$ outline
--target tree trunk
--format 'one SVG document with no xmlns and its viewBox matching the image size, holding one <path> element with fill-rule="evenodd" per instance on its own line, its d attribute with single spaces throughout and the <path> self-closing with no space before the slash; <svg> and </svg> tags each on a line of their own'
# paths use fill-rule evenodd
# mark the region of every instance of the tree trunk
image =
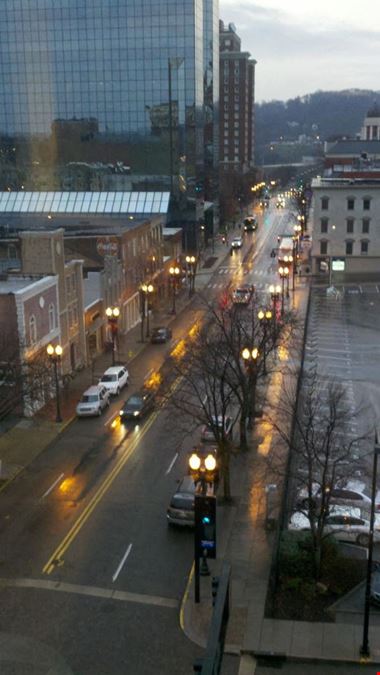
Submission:
<svg viewBox="0 0 380 675">
<path fill-rule="evenodd" d="M 229 450 L 222 452 L 221 459 L 221 463 L 223 482 L 223 498 L 227 501 L 231 501 L 230 478 L 230 461 Z"/>
<path fill-rule="evenodd" d="M 240 447 L 243 451 L 248 449 L 247 436 L 247 427 L 246 429 L 247 422 L 247 418 L 246 411 L 242 409 L 240 420 Z"/>
</svg>

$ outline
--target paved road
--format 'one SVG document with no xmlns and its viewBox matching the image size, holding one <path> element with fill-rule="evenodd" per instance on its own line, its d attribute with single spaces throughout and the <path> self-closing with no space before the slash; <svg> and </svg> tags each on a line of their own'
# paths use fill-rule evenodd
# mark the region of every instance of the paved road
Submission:
<svg viewBox="0 0 380 675">
<path fill-rule="evenodd" d="M 202 651 L 184 637 L 179 628 L 179 604 L 185 589 L 192 560 L 193 537 L 191 532 L 168 529 L 166 522 L 166 508 L 177 481 L 186 471 L 187 451 L 197 439 L 181 437 L 166 410 L 157 410 L 141 425 L 133 428 L 111 427 L 110 422 L 120 406 L 121 396 L 112 406 L 108 416 L 93 420 L 78 420 L 0 495 L 0 531 L 2 539 L 0 574 L 2 617 L 1 630 L 8 632 L 7 645 L 16 645 L 13 654 L 27 660 L 18 670 L 9 665 L 9 675 L 46 673 L 50 666 L 57 673 L 72 672 L 76 675 L 116 675 L 191 672 L 191 663 Z M 278 231 L 283 231 L 283 214 L 265 214 L 266 222 L 257 233 L 244 237 L 244 248 L 229 258 L 222 276 L 218 271 L 210 281 L 208 292 L 213 298 L 223 289 L 243 278 L 255 282 L 260 269 L 266 270 L 263 283 L 275 282 L 269 255 Z M 151 369 L 159 366 L 170 347 L 149 346 L 133 363 L 129 393 L 140 386 Z M 193 308 L 177 318 L 174 328 L 174 341 L 186 334 L 201 310 L 196 297 Z M 227 657 L 222 675 L 235 675 L 238 659 Z M 7 675 L 6 666 L 0 649 L 1 673 Z M 214 286 L 223 275 L 223 287 Z M 249 265 L 253 249 L 254 265 Z"/>
</svg>

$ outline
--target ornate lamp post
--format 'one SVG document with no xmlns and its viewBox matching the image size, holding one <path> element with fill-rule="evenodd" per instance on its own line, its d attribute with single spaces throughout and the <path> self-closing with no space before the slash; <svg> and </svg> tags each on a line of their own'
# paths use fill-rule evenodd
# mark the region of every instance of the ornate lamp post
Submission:
<svg viewBox="0 0 380 675">
<path fill-rule="evenodd" d="M 141 320 L 141 342 L 144 342 L 144 320 L 146 315 L 147 321 L 146 337 L 149 337 L 150 333 L 149 322 L 149 295 L 154 292 L 154 288 L 152 284 L 143 283 L 140 287 L 140 298 Z"/>
<path fill-rule="evenodd" d="M 109 306 L 106 310 L 106 314 L 108 322 L 109 327 L 111 332 L 112 344 L 112 366 L 116 365 L 115 364 L 115 345 L 118 332 L 118 320 L 120 315 L 120 311 L 119 307 L 115 306 Z"/>
<path fill-rule="evenodd" d="M 257 360 L 259 356 L 259 351 L 257 347 L 251 348 L 245 347 L 241 353 L 243 359 L 248 373 L 248 383 L 250 399 L 250 403 L 249 410 L 247 428 L 252 429 L 255 412 L 255 394 L 257 375 Z"/>
<path fill-rule="evenodd" d="M 207 557 L 216 558 L 216 499 L 215 494 L 207 495 L 207 484 L 214 484 L 218 468 L 215 456 L 211 451 L 206 453 L 200 451 L 195 447 L 188 461 L 190 474 L 192 475 L 194 482 L 200 488 L 195 492 L 194 509 L 195 522 L 194 535 L 194 579 L 195 603 L 200 603 L 200 575 L 209 575 L 210 573 L 207 563 Z M 202 565 L 200 568 L 200 557 L 202 557 Z"/>
<path fill-rule="evenodd" d="M 169 270 L 170 279 L 172 287 L 172 314 L 176 314 L 176 293 L 180 272 L 180 270 L 178 266 L 172 266 Z"/>
<path fill-rule="evenodd" d="M 46 349 L 48 357 L 54 367 L 55 380 L 56 396 L 56 422 L 58 423 L 62 422 L 60 407 L 59 385 L 58 372 L 58 364 L 60 363 L 63 351 L 63 350 L 60 344 L 54 346 L 51 344 L 49 344 Z"/>
<path fill-rule="evenodd" d="M 372 570 L 373 548 L 373 540 L 375 520 L 375 503 L 376 493 L 377 475 L 378 457 L 380 454 L 380 446 L 376 435 L 374 450 L 373 462 L 372 479 L 371 507 L 370 514 L 370 522 L 368 548 L 367 568 L 365 592 L 365 600 L 363 626 L 363 635 L 362 644 L 360 648 L 360 656 L 362 662 L 367 662 L 370 657 L 370 652 L 368 636 L 369 630 L 369 619 L 371 595 L 371 582 Z"/>
<path fill-rule="evenodd" d="M 260 310 L 258 313 L 258 318 L 263 327 L 263 374 L 265 375 L 267 374 L 266 365 L 266 351 L 267 329 L 268 324 L 272 321 L 272 310 Z"/>
<path fill-rule="evenodd" d="M 280 266 L 279 269 L 279 274 L 282 281 L 281 300 L 281 315 L 283 318 L 284 312 L 284 290 L 285 278 L 287 279 L 287 283 L 288 285 L 289 273 L 289 268 L 287 267 Z"/>
<path fill-rule="evenodd" d="M 196 262 L 196 257 L 193 255 L 187 255 L 186 258 L 186 262 L 188 266 L 190 283 L 189 284 L 189 297 L 194 291 L 195 280 Z"/>
</svg>

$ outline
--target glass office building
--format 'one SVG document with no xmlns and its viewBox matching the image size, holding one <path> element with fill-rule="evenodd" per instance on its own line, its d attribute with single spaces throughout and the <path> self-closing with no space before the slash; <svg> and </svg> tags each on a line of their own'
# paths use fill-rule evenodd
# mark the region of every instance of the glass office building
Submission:
<svg viewBox="0 0 380 675">
<path fill-rule="evenodd" d="M 90 131 L 92 143 L 80 145 L 81 160 L 88 162 L 95 142 L 124 143 L 124 153 L 133 175 L 148 176 L 166 176 L 166 188 L 171 187 L 173 192 L 188 197 L 199 184 L 203 190 L 205 154 L 212 152 L 215 167 L 217 162 L 215 137 L 217 120 L 218 77 L 218 0 L 2 0 L 2 19 L 0 23 L 0 134 L 38 139 L 44 136 L 56 141 L 57 157 L 59 162 L 59 138 L 68 136 L 75 127 Z M 209 125 L 205 144 L 205 122 Z M 197 207 L 196 220 L 201 217 Z"/>
</svg>

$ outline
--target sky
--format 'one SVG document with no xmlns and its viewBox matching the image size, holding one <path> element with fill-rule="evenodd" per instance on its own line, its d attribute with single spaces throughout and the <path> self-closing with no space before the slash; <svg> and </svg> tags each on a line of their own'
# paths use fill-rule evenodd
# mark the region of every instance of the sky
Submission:
<svg viewBox="0 0 380 675">
<path fill-rule="evenodd" d="M 250 52 L 256 62 L 256 101 L 283 100 L 312 93 L 318 90 L 339 90 L 355 88 L 380 90 L 380 3 L 375 0 L 264 0 L 260 2 L 248 0 L 220 0 L 220 17 L 225 24 L 234 23 L 238 34 L 242 40 L 242 50 Z"/>
</svg>

